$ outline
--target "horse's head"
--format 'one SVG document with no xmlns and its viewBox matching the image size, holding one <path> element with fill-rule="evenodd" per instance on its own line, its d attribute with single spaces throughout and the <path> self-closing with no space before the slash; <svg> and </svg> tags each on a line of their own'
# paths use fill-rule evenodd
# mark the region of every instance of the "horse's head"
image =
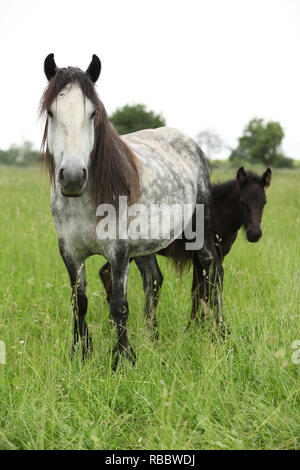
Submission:
<svg viewBox="0 0 300 470">
<path fill-rule="evenodd" d="M 261 177 L 251 172 L 246 172 L 242 166 L 238 171 L 236 177 L 240 192 L 240 197 L 239 201 L 242 214 L 242 223 L 245 229 L 247 238 L 249 242 L 256 242 L 262 237 L 261 223 L 263 211 L 266 201 L 265 188 L 269 186 L 271 181 L 271 169 L 269 168 L 265 171 Z"/>
<path fill-rule="evenodd" d="M 74 67 L 62 68 L 57 68 L 54 59 L 54 55 L 50 54 L 46 58 L 44 64 L 44 70 L 49 83 L 42 100 L 41 107 L 42 111 L 47 112 L 47 122 L 45 130 L 44 141 L 47 145 L 47 150 L 51 157 L 52 177 L 56 186 L 60 188 L 62 195 L 68 197 L 77 197 L 81 195 L 87 184 L 90 158 L 94 145 L 95 116 L 97 112 L 98 99 L 94 89 L 94 84 L 100 75 L 101 64 L 99 59 L 95 54 L 86 72 Z"/>
</svg>

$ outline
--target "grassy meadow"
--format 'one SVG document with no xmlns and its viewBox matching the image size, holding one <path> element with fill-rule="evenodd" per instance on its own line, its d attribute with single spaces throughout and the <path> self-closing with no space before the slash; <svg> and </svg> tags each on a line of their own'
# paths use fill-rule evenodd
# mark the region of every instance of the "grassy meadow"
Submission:
<svg viewBox="0 0 300 470">
<path fill-rule="evenodd" d="M 160 338 L 155 342 L 145 327 L 143 315 L 144 296 L 140 277 L 135 265 L 130 266 L 129 287 L 129 337 L 138 357 L 136 367 L 128 366 L 115 373 L 111 372 L 111 351 L 116 338 L 98 271 L 105 259 L 95 256 L 87 260 L 87 274 L 89 305 L 87 319 L 94 343 L 93 358 L 84 365 L 77 356 L 71 364 L 69 358 L 73 326 L 68 275 L 59 254 L 56 237 L 49 206 L 49 182 L 39 168 L 11 168 L 1 166 L 0 171 L 0 278 L 0 340 L 6 344 L 6 364 L 0 365 L 0 449 L 296 449 L 300 449 L 300 366 L 292 362 L 293 342 L 300 339 L 300 170 L 274 170 L 263 219 L 263 237 L 258 244 L 249 244 L 242 232 L 225 261 L 224 302 L 223 314 L 232 334 L 224 341 L 207 328 L 194 325 L 188 332 L 183 332 L 189 318 L 191 304 L 190 297 L 191 273 L 184 275 L 181 283 L 170 264 L 161 257 L 159 261 L 165 279 L 158 311 Z M 214 170 L 213 181 L 233 177 L 234 170 Z"/>
</svg>

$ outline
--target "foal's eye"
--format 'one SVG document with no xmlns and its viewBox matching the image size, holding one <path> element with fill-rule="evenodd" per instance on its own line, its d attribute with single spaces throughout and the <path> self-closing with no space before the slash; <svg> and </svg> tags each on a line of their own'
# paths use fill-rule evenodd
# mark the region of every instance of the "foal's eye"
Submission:
<svg viewBox="0 0 300 470">
<path fill-rule="evenodd" d="M 91 120 L 95 117 L 96 111 L 93 111 L 91 114 L 90 118 Z"/>
<path fill-rule="evenodd" d="M 47 110 L 47 115 L 51 118 L 53 118 L 53 114 L 51 110 Z"/>
</svg>

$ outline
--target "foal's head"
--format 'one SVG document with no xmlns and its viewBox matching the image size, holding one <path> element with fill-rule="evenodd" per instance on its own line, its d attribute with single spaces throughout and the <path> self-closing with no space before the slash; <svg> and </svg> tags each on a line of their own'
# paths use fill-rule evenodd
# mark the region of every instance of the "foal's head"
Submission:
<svg viewBox="0 0 300 470">
<path fill-rule="evenodd" d="M 94 84 L 100 75 L 101 64 L 99 59 L 95 54 L 86 72 L 74 67 L 58 68 L 55 63 L 53 54 L 49 54 L 46 58 L 44 64 L 44 70 L 49 83 L 41 102 L 41 113 L 47 113 L 47 121 L 44 138 L 44 145 L 47 140 L 47 150 L 49 154 L 48 163 L 53 168 L 49 168 L 53 180 L 60 188 L 62 195 L 69 197 L 77 197 L 81 195 L 88 181 L 88 173 L 89 161 L 94 145 L 95 121 L 99 115 L 100 104 L 94 89 Z"/>
<path fill-rule="evenodd" d="M 239 198 L 240 209 L 242 216 L 242 224 L 245 229 L 247 238 L 249 242 L 256 242 L 262 237 L 261 223 L 264 207 L 266 203 L 266 199 L 265 188 L 269 186 L 271 181 L 271 169 L 269 168 L 264 172 L 262 176 L 259 176 L 249 171 L 246 172 L 242 166 L 238 171 L 236 178 L 239 190 L 240 197 Z"/>
</svg>

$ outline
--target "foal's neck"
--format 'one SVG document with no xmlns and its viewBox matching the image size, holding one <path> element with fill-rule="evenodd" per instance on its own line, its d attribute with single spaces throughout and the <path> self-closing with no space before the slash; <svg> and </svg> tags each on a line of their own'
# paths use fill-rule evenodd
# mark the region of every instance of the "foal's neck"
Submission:
<svg viewBox="0 0 300 470">
<path fill-rule="evenodd" d="M 242 212 L 240 204 L 240 189 L 236 180 L 232 180 L 225 183 L 221 183 L 220 185 L 215 185 L 213 190 L 214 222 L 214 232 L 224 237 L 234 234 L 242 227 Z M 223 195 L 223 189 L 225 190 Z M 214 197 L 214 192 L 216 196 Z"/>
</svg>

